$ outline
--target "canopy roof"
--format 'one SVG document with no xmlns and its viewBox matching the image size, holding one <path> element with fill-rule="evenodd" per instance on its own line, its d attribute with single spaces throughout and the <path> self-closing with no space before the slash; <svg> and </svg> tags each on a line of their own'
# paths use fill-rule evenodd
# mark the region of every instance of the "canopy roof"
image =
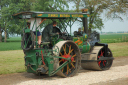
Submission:
<svg viewBox="0 0 128 85">
<path fill-rule="evenodd" d="M 14 14 L 13 15 L 14 18 L 18 18 L 22 19 L 26 18 L 24 19 L 29 18 L 27 19 L 32 18 L 66 18 L 77 17 L 81 17 L 81 18 L 85 17 L 89 17 L 90 15 L 86 13 L 77 13 L 73 12 L 75 13 L 71 12 L 73 13 L 69 12 L 31 12 L 27 11 L 29 12 L 22 12 Z"/>
</svg>

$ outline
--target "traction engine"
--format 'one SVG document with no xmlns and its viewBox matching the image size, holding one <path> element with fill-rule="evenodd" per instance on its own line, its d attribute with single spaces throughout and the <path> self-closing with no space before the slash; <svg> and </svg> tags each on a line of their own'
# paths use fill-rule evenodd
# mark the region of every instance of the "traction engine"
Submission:
<svg viewBox="0 0 128 85">
<path fill-rule="evenodd" d="M 33 73 L 38 75 L 43 74 L 47 74 L 50 76 L 55 75 L 55 74 L 63 77 L 67 77 L 74 76 L 79 70 L 81 66 L 83 69 L 96 70 L 107 70 L 111 67 L 113 60 L 113 56 L 111 51 L 108 47 L 108 44 L 99 43 L 100 41 L 99 33 L 95 32 L 95 31 L 89 35 L 88 34 L 87 22 L 87 18 L 89 15 L 89 14 L 82 12 L 84 13 L 78 13 L 50 12 L 22 12 L 13 15 L 14 18 L 22 19 L 39 18 L 44 18 L 53 20 L 54 19 L 58 19 L 61 24 L 59 25 L 64 26 L 66 26 L 63 24 L 64 20 L 67 22 L 66 19 L 68 18 L 70 23 L 72 19 L 77 18 L 82 18 L 84 30 L 85 31 L 80 34 L 78 31 L 74 32 L 74 35 L 70 35 L 68 32 L 67 34 L 66 27 L 63 31 L 65 32 L 59 31 L 58 30 L 59 34 L 56 34 L 50 35 L 50 41 L 48 42 L 43 42 L 41 43 L 41 47 L 38 47 L 37 40 L 37 34 L 35 38 L 35 36 L 32 31 L 28 28 L 24 28 L 23 32 L 22 43 L 21 41 L 21 46 L 25 55 L 24 57 L 25 63 L 26 68 L 28 73 Z"/>
</svg>

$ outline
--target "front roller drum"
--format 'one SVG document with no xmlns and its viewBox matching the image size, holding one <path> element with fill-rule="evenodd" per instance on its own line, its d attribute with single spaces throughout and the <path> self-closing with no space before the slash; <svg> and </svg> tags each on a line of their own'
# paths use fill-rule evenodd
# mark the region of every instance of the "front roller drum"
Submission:
<svg viewBox="0 0 128 85">
<path fill-rule="evenodd" d="M 78 71 L 80 69 L 81 59 L 80 52 L 78 47 L 74 42 L 70 41 L 61 41 L 59 42 L 54 46 L 53 51 L 56 47 L 60 50 L 57 52 L 53 52 L 56 56 L 63 57 L 61 58 L 54 58 L 54 62 L 55 60 L 54 65 L 54 70 L 56 70 L 60 66 L 68 60 L 64 59 L 62 58 L 68 58 L 69 60 L 69 57 L 71 61 L 64 67 L 56 73 L 58 76 L 66 77 L 70 77 L 75 75 Z"/>
<path fill-rule="evenodd" d="M 113 56 L 111 51 L 108 47 L 107 56 L 105 56 L 105 51 L 104 47 L 95 46 L 91 53 L 93 54 L 86 56 L 83 57 L 89 57 L 85 59 L 87 60 L 83 59 L 85 60 L 82 59 L 81 66 L 83 69 L 96 70 L 107 70 L 112 66 L 113 60 Z"/>
</svg>

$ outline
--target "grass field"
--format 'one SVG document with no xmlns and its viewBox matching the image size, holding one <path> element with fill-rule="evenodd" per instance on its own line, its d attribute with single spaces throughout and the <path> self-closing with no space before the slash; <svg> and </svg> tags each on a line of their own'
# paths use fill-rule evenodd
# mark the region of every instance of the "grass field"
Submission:
<svg viewBox="0 0 128 85">
<path fill-rule="evenodd" d="M 127 56 L 128 56 L 128 42 L 123 42 L 121 43 L 112 43 L 108 44 L 108 45 L 112 52 L 114 57 Z"/>
<path fill-rule="evenodd" d="M 100 34 L 100 39 L 101 43 L 115 43 L 124 42 L 128 42 L 128 34 L 102 34 L 101 36 Z"/>
<path fill-rule="evenodd" d="M 7 42 L 20 42 L 21 41 L 21 37 L 9 37 L 11 38 L 7 39 Z"/>
<path fill-rule="evenodd" d="M 5 42 L 7 43 L 2 42 L 1 44 L 0 42 L 0 51 L 15 50 L 21 50 L 21 42 Z"/>
<path fill-rule="evenodd" d="M 12 51 L 0 51 L 0 75 L 3 74 L 17 73 L 21 72 L 25 72 L 25 69 L 24 62 L 25 64 L 24 59 L 24 55 L 22 50 L 14 50 Z M 114 57 L 128 56 L 128 51 L 127 53 L 128 49 L 128 42 L 124 42 L 122 43 L 112 43 L 108 44 L 108 45 L 112 52 Z"/>
<path fill-rule="evenodd" d="M 14 73 L 25 72 L 24 61 L 24 55 L 22 50 L 14 50 L 12 51 L 0 51 L 0 74 L 7 74 Z"/>
<path fill-rule="evenodd" d="M 0 44 L 0 51 L 14 50 L 21 50 L 21 37 L 12 37 L 6 40 L 8 41 L 6 43 L 2 42 Z"/>
</svg>

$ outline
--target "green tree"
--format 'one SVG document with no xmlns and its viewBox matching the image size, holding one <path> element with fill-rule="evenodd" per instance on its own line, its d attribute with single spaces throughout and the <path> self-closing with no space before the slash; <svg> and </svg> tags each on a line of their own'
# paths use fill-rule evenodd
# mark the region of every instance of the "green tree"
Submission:
<svg viewBox="0 0 128 85">
<path fill-rule="evenodd" d="M 68 11 L 68 7 L 69 7 L 67 2 L 64 0 L 34 0 L 34 2 L 32 2 L 32 6 L 31 10 L 33 11 L 37 11 L 50 12 L 63 12 Z M 47 20 L 46 22 L 45 20 L 45 24 L 43 23 L 42 27 L 43 25 L 43 27 L 47 25 L 47 24 L 53 22 L 51 20 Z M 59 23 L 59 22 L 58 20 L 58 25 L 61 27 Z"/>
<path fill-rule="evenodd" d="M 88 27 L 88 31 L 90 35 L 92 29 L 97 29 L 101 30 L 102 29 L 104 24 L 103 23 L 102 18 L 101 20 L 100 15 L 103 11 L 103 10 L 108 8 L 109 7 L 108 2 L 109 4 L 109 0 L 101 0 L 103 1 L 99 0 L 69 0 L 69 2 L 71 2 L 75 4 L 75 6 L 76 10 L 74 11 L 79 12 L 82 10 L 79 8 L 87 8 L 88 10 L 88 14 L 89 12 L 90 16 L 88 20 L 89 26 Z"/>
<path fill-rule="evenodd" d="M 4 42 L 6 42 L 7 36 L 7 31 L 10 33 L 14 33 L 21 34 L 21 28 L 23 25 L 23 21 L 21 20 L 15 21 L 14 18 L 13 20 L 11 16 L 15 13 L 17 13 L 23 11 L 30 11 L 31 3 L 30 2 L 32 1 L 28 0 L 1 0 L 0 3 L 1 1 L 0 5 L 1 9 L 0 7 L 0 27 L 1 31 L 0 32 L 0 42 L 1 40 L 2 29 L 4 32 L 4 38 L 5 36 Z M 17 22 L 19 23 L 16 23 Z"/>
<path fill-rule="evenodd" d="M 35 11 L 39 11 L 50 12 L 54 12 L 59 10 L 60 11 L 65 11 L 65 8 L 69 7 L 68 6 L 67 2 L 64 0 L 34 0 L 32 3 L 32 9 L 30 10 Z"/>
<path fill-rule="evenodd" d="M 119 20 L 123 20 L 122 15 L 128 18 L 127 16 L 128 12 L 127 13 L 128 7 L 128 0 L 111 0 L 110 3 L 112 4 L 108 9 L 106 13 L 106 15 L 108 19 L 113 19 L 111 20 L 116 19 L 118 18 Z"/>
<path fill-rule="evenodd" d="M 9 5 L 9 1 L 7 0 L 1 0 L 0 3 L 1 1 L 0 5 L 1 9 L 0 7 L 0 26 L 1 30 L 0 37 L 0 43 L 2 41 L 1 38 L 2 35 L 1 35 L 4 30 L 4 34 L 5 38 L 4 40 L 6 43 L 7 33 L 7 22 L 8 16 L 7 9 Z"/>
<path fill-rule="evenodd" d="M 19 1 L 15 0 L 12 0 L 11 4 L 10 2 L 10 7 L 7 9 L 10 10 L 10 18 L 11 18 L 8 22 L 9 26 L 9 33 L 14 34 L 14 33 L 19 34 L 23 33 L 22 32 L 23 25 L 23 23 L 24 25 L 23 20 L 19 20 L 11 19 L 13 18 L 11 16 L 16 13 L 26 11 L 31 11 L 31 1 L 33 0 L 17 0 Z"/>
<path fill-rule="evenodd" d="M 44 11 L 51 12 L 55 11 L 53 12 L 58 11 L 65 11 L 65 8 L 69 7 L 68 6 L 67 2 L 64 0 L 0 0 L 0 43 L 1 41 L 1 36 L 3 31 L 5 35 L 5 39 L 4 41 L 6 42 L 7 35 L 7 31 L 12 34 L 16 33 L 17 34 L 21 34 L 23 26 L 23 20 L 18 20 L 12 19 L 12 17 L 11 16 L 16 13 L 24 11 Z"/>
</svg>

